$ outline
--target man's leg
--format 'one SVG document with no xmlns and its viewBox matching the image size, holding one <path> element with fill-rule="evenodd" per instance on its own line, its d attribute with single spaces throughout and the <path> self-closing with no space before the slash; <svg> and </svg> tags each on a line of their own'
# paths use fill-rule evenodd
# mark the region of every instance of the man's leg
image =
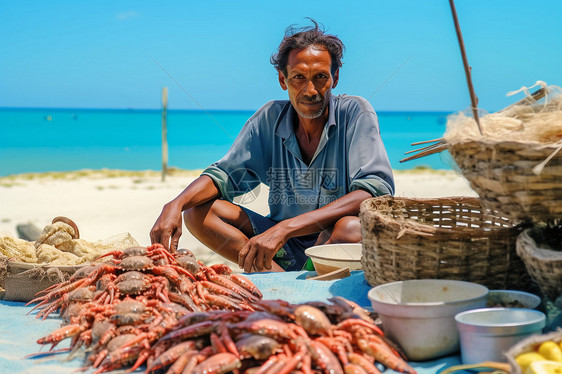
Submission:
<svg viewBox="0 0 562 374">
<path fill-rule="evenodd" d="M 362 238 L 361 231 L 361 225 L 359 217 L 353 216 L 346 216 L 339 219 L 332 228 L 324 230 L 319 235 L 316 245 L 324 244 L 345 243 L 356 243 L 360 242 Z"/>
<path fill-rule="evenodd" d="M 186 226 L 191 233 L 206 246 L 222 256 L 236 263 L 238 262 L 238 253 L 248 241 L 250 237 L 254 236 L 252 225 L 245 211 L 239 206 L 224 200 L 216 199 L 188 210 L 184 212 L 184 221 Z M 283 271 L 277 264 L 273 263 L 272 269 L 266 271 Z"/>
</svg>

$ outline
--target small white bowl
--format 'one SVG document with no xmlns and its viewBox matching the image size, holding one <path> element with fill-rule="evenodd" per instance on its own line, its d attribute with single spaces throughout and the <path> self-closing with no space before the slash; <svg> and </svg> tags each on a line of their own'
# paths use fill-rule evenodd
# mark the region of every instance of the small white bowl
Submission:
<svg viewBox="0 0 562 374">
<path fill-rule="evenodd" d="M 389 283 L 377 286 L 371 289 L 368 294 L 374 310 L 380 317 L 385 334 L 400 345 L 409 360 L 416 361 L 428 360 L 457 352 L 459 348 L 459 339 L 454 317 L 457 313 L 471 309 L 481 308 L 485 307 L 488 288 L 475 283 L 453 280 L 421 279 Z"/>
<path fill-rule="evenodd" d="M 487 301 L 487 307 L 519 308 L 536 309 L 541 303 L 541 298 L 538 296 L 531 293 L 513 290 L 490 290 Z"/>
<path fill-rule="evenodd" d="M 471 364 L 486 361 L 506 361 L 503 353 L 518 342 L 534 334 L 540 334 L 545 325 L 546 318 L 543 312 L 530 309 L 516 308 L 483 308 L 463 312 L 456 315 L 455 318 L 460 336 L 461 350 L 461 357 L 463 364 Z"/>
<path fill-rule="evenodd" d="M 305 254 L 310 257 L 314 265 L 316 272 L 320 275 L 324 274 L 343 268 L 348 268 L 351 270 L 362 270 L 361 260 L 362 250 L 362 243 L 346 243 L 344 244 L 331 244 L 314 246 L 305 250 Z"/>
</svg>

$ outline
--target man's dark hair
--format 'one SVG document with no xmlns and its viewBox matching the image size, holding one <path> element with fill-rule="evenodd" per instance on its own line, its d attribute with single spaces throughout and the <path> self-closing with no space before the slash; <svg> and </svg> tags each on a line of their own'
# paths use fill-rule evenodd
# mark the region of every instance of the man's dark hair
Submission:
<svg viewBox="0 0 562 374">
<path fill-rule="evenodd" d="M 285 34 L 278 48 L 277 53 L 273 54 L 270 59 L 271 63 L 287 77 L 287 66 L 289 54 L 292 50 L 305 48 L 312 45 L 324 46 L 330 54 L 331 58 L 331 73 L 334 74 L 338 68 L 342 66 L 341 60 L 345 47 L 342 41 L 336 35 L 325 34 L 325 30 L 319 26 L 315 20 L 308 18 L 315 26 L 311 26 L 298 28 L 292 25 L 285 30 Z"/>
</svg>

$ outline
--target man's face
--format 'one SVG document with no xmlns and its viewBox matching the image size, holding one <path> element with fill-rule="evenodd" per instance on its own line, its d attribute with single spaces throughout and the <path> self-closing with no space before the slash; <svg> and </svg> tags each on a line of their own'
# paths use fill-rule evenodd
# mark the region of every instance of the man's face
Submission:
<svg viewBox="0 0 562 374">
<path fill-rule="evenodd" d="M 293 50 L 289 53 L 287 68 L 287 77 L 279 71 L 279 81 L 283 89 L 288 91 L 289 98 L 294 108 L 300 117 L 311 119 L 319 118 L 325 111 L 328 106 L 331 94 L 331 89 L 336 87 L 339 76 L 339 68 L 332 77 L 331 70 L 331 57 L 328 51 L 321 46 L 313 46 L 302 49 Z"/>
</svg>

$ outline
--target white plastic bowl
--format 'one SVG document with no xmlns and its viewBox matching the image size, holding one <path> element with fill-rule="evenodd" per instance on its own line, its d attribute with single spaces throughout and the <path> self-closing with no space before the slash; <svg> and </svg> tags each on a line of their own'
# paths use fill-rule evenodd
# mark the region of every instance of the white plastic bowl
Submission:
<svg viewBox="0 0 562 374">
<path fill-rule="evenodd" d="M 541 298 L 538 296 L 531 293 L 513 290 L 490 290 L 489 295 L 488 293 L 487 307 L 506 307 L 510 308 L 513 307 L 531 309 L 536 309 L 541 303 Z"/>
<path fill-rule="evenodd" d="M 459 338 L 454 318 L 456 314 L 469 309 L 484 308 L 489 288 L 475 283 L 451 280 L 421 279 L 395 282 L 377 286 L 371 289 L 368 294 L 374 310 L 380 317 L 385 334 L 391 339 L 400 345 L 409 360 L 416 361 L 428 360 L 457 352 L 459 348 Z"/>
<path fill-rule="evenodd" d="M 314 246 L 305 250 L 305 254 L 310 257 L 314 265 L 316 272 L 320 275 L 343 268 L 348 268 L 351 270 L 362 270 L 361 260 L 362 250 L 362 243 L 346 243 L 344 244 L 331 244 Z"/>
<path fill-rule="evenodd" d="M 457 314 L 455 318 L 460 336 L 461 350 L 461 359 L 464 364 L 471 364 L 486 361 L 506 361 L 503 353 L 518 342 L 533 334 L 540 334 L 545 325 L 546 316 L 542 312 L 530 309 L 518 308 L 485 308 L 481 309 L 471 310 Z"/>
</svg>

